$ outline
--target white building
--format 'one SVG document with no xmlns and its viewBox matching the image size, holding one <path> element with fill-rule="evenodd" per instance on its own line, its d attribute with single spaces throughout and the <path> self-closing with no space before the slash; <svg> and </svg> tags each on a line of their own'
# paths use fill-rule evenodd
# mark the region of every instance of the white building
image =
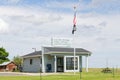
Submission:
<svg viewBox="0 0 120 80">
<path fill-rule="evenodd" d="M 78 72 L 82 70 L 82 57 L 85 56 L 86 56 L 86 71 L 88 71 L 88 59 L 87 59 L 91 54 L 91 52 L 87 50 L 80 48 L 75 48 L 75 56 L 74 53 L 74 48 L 68 47 L 42 47 L 42 50 L 40 51 L 36 51 L 32 53 L 22 56 L 23 60 L 23 71 L 26 72 L 40 72 L 40 69 L 43 73 L 48 72 L 74 72 L 72 71 Z M 74 60 L 75 58 L 75 61 Z M 75 63 L 75 66 L 74 64 Z"/>
</svg>

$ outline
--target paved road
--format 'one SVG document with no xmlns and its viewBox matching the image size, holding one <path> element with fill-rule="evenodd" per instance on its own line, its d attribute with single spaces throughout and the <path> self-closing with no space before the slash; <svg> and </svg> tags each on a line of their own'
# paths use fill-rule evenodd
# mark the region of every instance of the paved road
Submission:
<svg viewBox="0 0 120 80">
<path fill-rule="evenodd" d="M 29 73 L 17 72 L 0 72 L 0 76 L 40 76 L 40 73 Z M 70 74 L 60 73 L 41 73 L 42 76 L 51 75 L 72 75 L 74 74 Z"/>
<path fill-rule="evenodd" d="M 41 74 L 37 73 L 26 73 L 14 72 L 0 72 L 0 76 L 32 76 L 30 75 L 35 76 L 39 76 Z"/>
</svg>

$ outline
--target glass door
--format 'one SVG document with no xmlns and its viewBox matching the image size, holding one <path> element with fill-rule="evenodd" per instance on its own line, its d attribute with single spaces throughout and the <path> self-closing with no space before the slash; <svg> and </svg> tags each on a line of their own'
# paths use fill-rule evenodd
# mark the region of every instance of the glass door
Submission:
<svg viewBox="0 0 120 80">
<path fill-rule="evenodd" d="M 63 72 L 64 68 L 63 59 L 63 57 L 57 57 L 57 72 Z"/>
</svg>

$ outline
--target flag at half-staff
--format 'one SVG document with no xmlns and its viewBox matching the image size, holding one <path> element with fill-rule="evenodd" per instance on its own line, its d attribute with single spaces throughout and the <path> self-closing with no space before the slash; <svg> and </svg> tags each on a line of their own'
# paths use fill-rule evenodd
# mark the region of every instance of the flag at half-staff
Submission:
<svg viewBox="0 0 120 80">
<path fill-rule="evenodd" d="M 76 9 L 75 11 L 76 7 L 74 7 L 75 12 L 74 13 L 73 25 L 72 35 L 73 33 L 74 35 L 74 33 L 76 30 Z"/>
</svg>

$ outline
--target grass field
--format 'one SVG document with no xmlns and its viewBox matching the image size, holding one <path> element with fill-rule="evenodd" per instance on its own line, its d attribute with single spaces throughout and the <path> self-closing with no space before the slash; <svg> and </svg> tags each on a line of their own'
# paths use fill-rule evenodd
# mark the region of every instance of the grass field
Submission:
<svg viewBox="0 0 120 80">
<path fill-rule="evenodd" d="M 115 72 L 113 76 L 113 73 L 101 73 L 101 69 L 90 69 L 88 73 L 84 72 L 82 72 L 81 76 L 83 77 L 80 79 L 80 73 L 76 73 L 74 76 L 73 73 L 64 73 L 63 75 L 63 73 L 60 75 L 56 75 L 42 76 L 41 79 L 40 78 L 40 76 L 0 76 L 0 80 L 116 80 L 120 80 L 120 70 L 116 70 L 113 72 Z"/>
</svg>

